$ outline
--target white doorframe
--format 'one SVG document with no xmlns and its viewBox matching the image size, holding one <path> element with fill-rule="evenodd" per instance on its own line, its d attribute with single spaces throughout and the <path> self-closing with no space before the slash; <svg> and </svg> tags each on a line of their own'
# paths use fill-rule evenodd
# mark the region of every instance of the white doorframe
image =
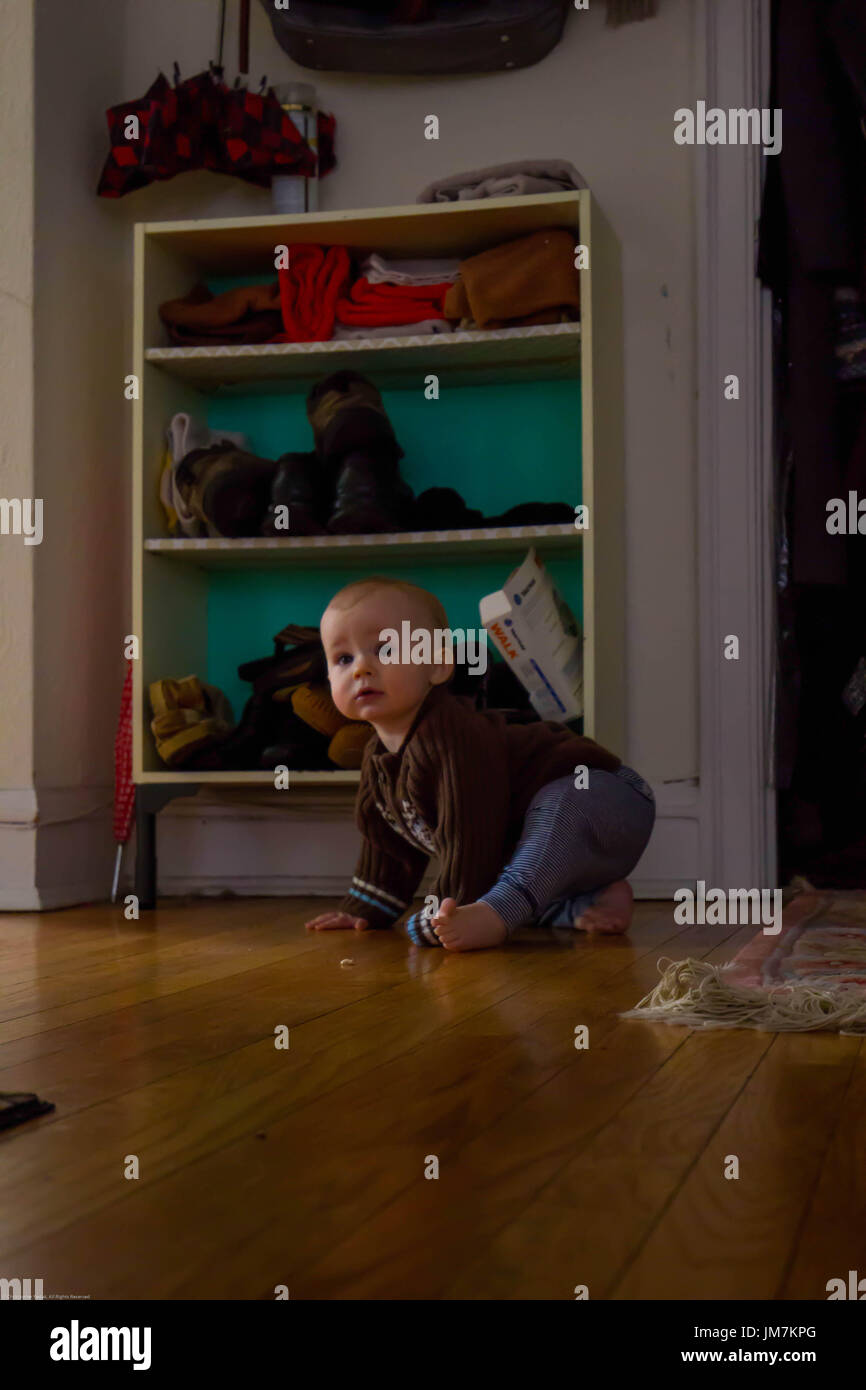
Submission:
<svg viewBox="0 0 866 1390">
<path fill-rule="evenodd" d="M 725 887 L 776 887 L 776 820 L 771 709 L 774 649 L 771 299 L 755 277 L 762 170 L 766 158 L 759 146 L 696 146 L 698 413 L 698 521 L 701 734 L 701 866 L 706 882 Z M 767 106 L 769 85 L 769 0 L 696 0 L 697 96 L 722 109 Z M 725 400 L 722 382 L 730 373 L 739 376 L 739 401 Z M 740 660 L 725 660 L 722 647 L 728 634 L 739 637 Z"/>
</svg>

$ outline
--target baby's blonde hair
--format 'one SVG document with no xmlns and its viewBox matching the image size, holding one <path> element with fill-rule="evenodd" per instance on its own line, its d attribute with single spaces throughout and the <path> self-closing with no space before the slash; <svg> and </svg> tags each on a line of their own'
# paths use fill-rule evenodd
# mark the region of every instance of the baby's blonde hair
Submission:
<svg viewBox="0 0 866 1390">
<path fill-rule="evenodd" d="M 444 630 L 449 628 L 447 613 L 441 601 L 432 593 L 413 583 L 390 576 L 371 576 L 346 585 L 333 596 L 327 607 L 343 611 L 350 609 L 364 597 L 378 590 L 387 589 L 396 589 L 415 600 L 425 610 L 431 622 L 431 629 L 438 628 Z M 445 684 L 450 683 L 456 671 L 452 668 Z"/>
<path fill-rule="evenodd" d="M 370 577 L 350 583 L 333 596 L 328 606 L 343 611 L 351 608 L 367 594 L 379 589 L 397 589 L 413 598 L 426 609 L 427 614 L 432 620 L 432 625 L 441 629 L 448 629 L 449 625 L 446 611 L 440 600 L 432 593 L 413 583 L 389 576 L 370 576 Z"/>
</svg>

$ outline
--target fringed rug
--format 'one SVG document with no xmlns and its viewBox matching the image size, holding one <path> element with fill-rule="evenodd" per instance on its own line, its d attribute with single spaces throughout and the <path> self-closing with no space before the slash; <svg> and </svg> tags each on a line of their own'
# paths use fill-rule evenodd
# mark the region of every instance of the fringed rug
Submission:
<svg viewBox="0 0 866 1390">
<path fill-rule="evenodd" d="M 866 1034 L 866 893 L 817 890 L 800 879 L 795 894 L 784 908 L 781 933 L 774 937 L 761 931 L 727 964 L 719 966 L 691 958 L 675 962 L 664 958 L 658 962 L 661 978 L 655 988 L 622 1017 L 700 1028 L 748 1028 L 776 1032 L 825 1030 L 848 1034 Z"/>
</svg>

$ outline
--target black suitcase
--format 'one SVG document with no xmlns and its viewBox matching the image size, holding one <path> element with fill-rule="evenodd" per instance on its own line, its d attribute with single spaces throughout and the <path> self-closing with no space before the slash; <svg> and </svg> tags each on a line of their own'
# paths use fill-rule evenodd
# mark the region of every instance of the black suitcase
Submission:
<svg viewBox="0 0 866 1390">
<path fill-rule="evenodd" d="M 570 0 L 432 0 L 418 7 L 422 17 L 411 23 L 394 20 L 395 0 L 368 0 L 367 4 L 334 3 L 330 0 L 291 0 L 289 10 L 277 10 L 272 0 L 261 0 L 280 46 L 301 66 L 320 70 L 405 75 L 461 74 L 502 71 L 530 66 L 544 58 L 561 39 Z"/>
</svg>

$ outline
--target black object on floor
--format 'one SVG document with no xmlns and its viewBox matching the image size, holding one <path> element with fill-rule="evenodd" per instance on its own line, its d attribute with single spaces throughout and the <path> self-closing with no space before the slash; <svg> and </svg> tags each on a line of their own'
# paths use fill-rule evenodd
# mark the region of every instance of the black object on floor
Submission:
<svg viewBox="0 0 866 1390">
<path fill-rule="evenodd" d="M 0 1130 L 8 1129 L 23 1123 L 32 1118 L 54 1111 L 56 1107 L 53 1103 L 40 1100 L 34 1093 L 0 1093 Z"/>
</svg>

